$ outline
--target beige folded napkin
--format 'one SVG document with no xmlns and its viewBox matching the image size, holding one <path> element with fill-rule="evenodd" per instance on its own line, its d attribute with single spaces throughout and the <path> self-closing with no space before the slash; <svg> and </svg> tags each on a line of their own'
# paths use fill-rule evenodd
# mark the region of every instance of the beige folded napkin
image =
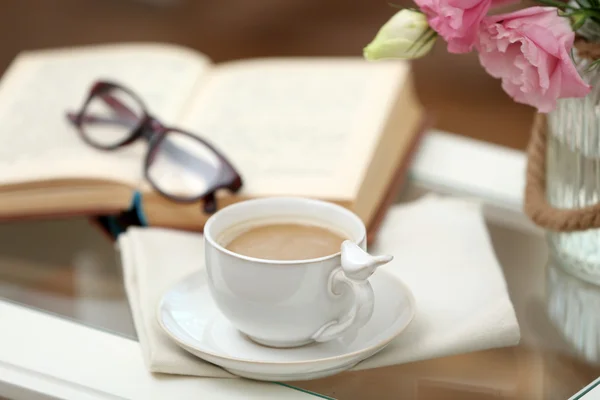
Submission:
<svg viewBox="0 0 600 400">
<path fill-rule="evenodd" d="M 375 254 L 392 254 L 396 258 L 383 268 L 401 278 L 412 290 L 416 299 L 417 313 L 409 327 L 381 352 L 357 365 L 356 370 L 386 366 L 492 348 L 516 345 L 521 337 L 513 307 L 508 295 L 502 271 L 495 257 L 479 203 L 430 195 L 411 203 L 392 207 L 383 223 L 376 245 L 368 250 Z M 131 228 L 118 239 L 127 292 L 139 341 L 148 369 L 154 372 L 215 377 L 233 377 L 233 375 L 182 350 L 163 333 L 156 319 L 157 305 L 162 294 L 186 275 L 203 268 L 203 242 L 200 234 L 155 228 Z"/>
</svg>

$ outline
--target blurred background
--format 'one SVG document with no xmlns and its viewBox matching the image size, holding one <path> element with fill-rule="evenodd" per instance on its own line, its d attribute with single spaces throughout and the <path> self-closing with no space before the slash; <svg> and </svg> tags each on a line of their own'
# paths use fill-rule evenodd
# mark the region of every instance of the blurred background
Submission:
<svg viewBox="0 0 600 400">
<path fill-rule="evenodd" d="M 397 10 L 388 3 L 409 7 L 414 4 L 407 0 L 250 0 L 2 0 L 0 4 L 0 73 L 4 71 L 20 50 L 129 41 L 157 41 L 184 45 L 204 53 L 216 62 L 253 57 L 286 56 L 361 56 L 363 47 L 373 38 L 379 27 Z M 534 109 L 514 103 L 501 89 L 498 81 L 488 76 L 480 66 L 476 54 L 460 55 L 448 54 L 442 41 L 438 41 L 432 53 L 414 62 L 418 92 L 421 100 L 436 117 L 436 128 L 518 149 L 526 147 Z"/>
</svg>

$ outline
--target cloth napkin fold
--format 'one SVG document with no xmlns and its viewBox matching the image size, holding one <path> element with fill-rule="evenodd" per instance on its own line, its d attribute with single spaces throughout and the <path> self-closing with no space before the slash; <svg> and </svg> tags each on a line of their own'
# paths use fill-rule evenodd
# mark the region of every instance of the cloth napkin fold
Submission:
<svg viewBox="0 0 600 400">
<path fill-rule="evenodd" d="M 379 232 L 377 243 L 368 250 L 373 254 L 393 254 L 395 260 L 383 267 L 403 280 L 413 291 L 416 301 L 417 313 L 409 327 L 382 351 L 357 365 L 356 370 L 380 367 L 486 349 L 516 345 L 520 338 L 519 328 L 501 269 L 496 259 L 479 204 L 473 201 L 429 195 L 410 203 L 392 206 Z M 234 377 L 233 375 L 182 350 L 163 333 L 156 319 L 158 303 L 163 293 L 185 276 L 204 267 L 203 242 L 200 234 L 157 228 L 130 228 L 118 241 L 127 292 L 138 337 L 147 367 L 154 372 L 212 377 Z"/>
</svg>

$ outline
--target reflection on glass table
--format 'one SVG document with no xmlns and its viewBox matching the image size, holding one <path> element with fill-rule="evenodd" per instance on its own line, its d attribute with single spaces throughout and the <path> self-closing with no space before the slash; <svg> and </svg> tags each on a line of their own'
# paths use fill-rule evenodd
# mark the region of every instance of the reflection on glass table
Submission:
<svg viewBox="0 0 600 400">
<path fill-rule="evenodd" d="M 291 383 L 295 386 L 341 399 L 381 398 L 426 399 L 452 398 L 471 399 L 567 399 L 598 376 L 600 369 L 597 365 L 600 348 L 598 332 L 598 308 L 600 288 L 580 282 L 547 262 L 547 247 L 541 232 L 504 223 L 504 218 L 490 218 L 488 225 L 496 254 L 502 266 L 522 330 L 522 341 L 518 347 L 492 350 L 396 366 L 356 372 L 347 372 L 323 379 Z M 52 221 L 0 224 L 0 297 L 70 319 L 114 334 L 136 338 L 113 245 L 97 228 L 84 219 Z M 399 201 L 411 201 L 423 192 L 410 186 Z"/>
<path fill-rule="evenodd" d="M 115 255 L 114 246 L 105 235 L 86 218 L 57 220 L 14 222 L 0 224 L 0 297 L 67 318 L 105 330 L 129 337 L 134 338 L 135 334 L 121 278 L 121 274 Z"/>
</svg>

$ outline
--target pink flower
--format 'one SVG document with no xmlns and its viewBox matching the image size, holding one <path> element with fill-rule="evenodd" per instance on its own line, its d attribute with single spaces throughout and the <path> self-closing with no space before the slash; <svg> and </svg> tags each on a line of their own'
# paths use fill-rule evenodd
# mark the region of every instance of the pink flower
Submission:
<svg viewBox="0 0 600 400">
<path fill-rule="evenodd" d="M 570 53 L 574 40 L 574 34 L 567 19 L 559 16 L 556 9 L 552 7 L 530 7 L 509 14 L 489 16 L 483 20 L 478 42 L 479 58 L 482 65 L 491 76 L 502 79 L 502 87 L 515 101 L 536 107 L 539 112 L 549 112 L 554 109 L 558 98 L 583 97 L 589 93 L 590 87 L 582 80 L 571 59 Z"/>
<path fill-rule="evenodd" d="M 448 51 L 452 53 L 466 53 L 470 51 L 475 44 L 480 24 L 490 8 L 497 6 L 515 2 L 519 0 L 415 0 L 421 11 L 426 14 L 429 24 L 439 35 L 443 37 L 448 44 Z"/>
</svg>

